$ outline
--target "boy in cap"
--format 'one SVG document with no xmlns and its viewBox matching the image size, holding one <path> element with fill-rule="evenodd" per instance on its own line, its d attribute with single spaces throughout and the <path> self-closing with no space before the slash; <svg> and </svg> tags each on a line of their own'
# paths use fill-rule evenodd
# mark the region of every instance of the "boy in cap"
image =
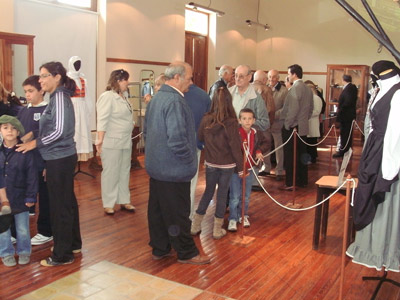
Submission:
<svg viewBox="0 0 400 300">
<path fill-rule="evenodd" d="M 16 252 L 12 243 L 10 229 L 0 234 L 0 256 L 4 265 L 9 267 L 16 266 L 16 261 L 14 256 L 17 251 L 19 257 L 18 262 L 21 265 L 30 263 L 31 246 L 29 224 L 29 208 L 36 202 L 36 198 L 38 181 L 36 169 L 32 152 L 23 153 L 15 151 L 17 143 L 21 143 L 19 136 L 24 135 L 25 131 L 22 125 L 17 118 L 7 115 L 0 116 L 0 132 L 3 138 L 3 143 L 0 148 L 0 166 L 4 166 L 3 167 L 1 176 L 5 182 L 7 197 L 9 201 L 14 219 L 17 237 L 17 247 Z"/>
</svg>

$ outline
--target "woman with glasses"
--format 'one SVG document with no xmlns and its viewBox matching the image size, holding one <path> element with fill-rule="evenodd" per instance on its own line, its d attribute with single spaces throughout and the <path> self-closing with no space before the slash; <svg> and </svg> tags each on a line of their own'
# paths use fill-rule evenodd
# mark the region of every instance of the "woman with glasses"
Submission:
<svg viewBox="0 0 400 300">
<path fill-rule="evenodd" d="M 41 265 L 48 267 L 69 264 L 74 261 L 74 253 L 80 253 L 82 245 L 79 222 L 79 214 L 77 202 L 74 192 L 74 171 L 77 160 L 76 148 L 74 140 L 75 122 L 74 109 L 70 98 L 75 90 L 75 82 L 66 75 L 66 70 L 60 62 L 47 62 L 40 67 L 39 81 L 43 90 L 51 95 L 47 108 L 43 111 L 39 123 L 39 135 L 31 141 L 17 145 L 19 152 L 27 152 L 37 147 L 46 163 L 46 176 L 50 205 L 50 218 L 54 244 L 52 255 L 46 259 L 41 261 Z"/>
<path fill-rule="evenodd" d="M 115 214 L 114 207 L 118 203 L 123 211 L 134 212 L 135 208 L 130 202 L 129 179 L 130 175 L 132 142 L 131 137 L 134 124 L 133 119 L 131 106 L 124 94 L 128 88 L 128 83 L 129 75 L 127 71 L 121 69 L 115 70 L 111 74 L 105 92 L 101 94 L 97 102 L 97 131 L 96 150 L 100 154 L 103 168 L 101 179 L 102 200 L 105 214 L 111 215 Z"/>
</svg>

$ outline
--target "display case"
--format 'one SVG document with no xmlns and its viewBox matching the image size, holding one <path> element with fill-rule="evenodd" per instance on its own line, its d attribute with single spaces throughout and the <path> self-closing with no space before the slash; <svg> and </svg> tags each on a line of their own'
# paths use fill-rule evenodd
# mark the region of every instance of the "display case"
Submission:
<svg viewBox="0 0 400 300">
<path fill-rule="evenodd" d="M 351 75 L 353 84 L 357 87 L 358 91 L 357 108 L 357 115 L 356 120 L 358 125 L 363 129 L 363 127 L 368 101 L 367 96 L 370 68 L 366 65 L 327 65 L 326 95 L 326 107 L 325 116 L 326 120 L 324 124 L 325 128 L 325 132 L 327 132 L 331 126 L 336 120 L 338 105 L 338 100 L 343 88 L 342 75 Z M 357 139 L 361 139 L 361 134 L 358 129 L 353 128 L 354 138 Z"/>
</svg>

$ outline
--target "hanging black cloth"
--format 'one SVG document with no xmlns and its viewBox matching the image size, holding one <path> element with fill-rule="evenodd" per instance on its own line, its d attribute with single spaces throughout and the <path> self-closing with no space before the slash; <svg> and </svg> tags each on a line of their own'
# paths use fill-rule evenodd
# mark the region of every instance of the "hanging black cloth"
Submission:
<svg viewBox="0 0 400 300">
<path fill-rule="evenodd" d="M 361 157 L 358 172 L 358 186 L 355 193 L 353 216 L 356 230 L 360 230 L 370 224 L 374 218 L 377 205 L 383 202 L 385 197 L 385 192 L 389 192 L 392 183 L 398 180 L 398 176 L 390 180 L 383 179 L 382 172 L 382 159 L 384 138 L 387 126 L 388 119 L 390 111 L 390 104 L 395 92 L 400 89 L 400 82 L 391 88 L 374 106 L 370 113 L 371 123 L 373 130 L 369 135 Z"/>
</svg>

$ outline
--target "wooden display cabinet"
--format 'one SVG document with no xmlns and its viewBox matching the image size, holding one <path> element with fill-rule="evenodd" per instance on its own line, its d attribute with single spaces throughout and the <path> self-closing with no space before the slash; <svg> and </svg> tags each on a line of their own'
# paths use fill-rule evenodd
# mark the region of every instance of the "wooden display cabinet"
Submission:
<svg viewBox="0 0 400 300">
<path fill-rule="evenodd" d="M 326 133 L 335 122 L 337 113 L 339 97 L 343 87 L 342 76 L 346 74 L 352 76 L 352 83 L 355 84 L 358 89 L 357 112 L 356 120 L 361 129 L 363 130 L 364 121 L 368 102 L 367 97 L 368 86 L 370 70 L 370 67 L 366 65 L 327 65 L 326 94 L 326 106 L 325 117 L 327 119 L 324 123 Z M 358 129 L 353 127 L 354 138 L 358 139 L 362 136 Z"/>
</svg>

